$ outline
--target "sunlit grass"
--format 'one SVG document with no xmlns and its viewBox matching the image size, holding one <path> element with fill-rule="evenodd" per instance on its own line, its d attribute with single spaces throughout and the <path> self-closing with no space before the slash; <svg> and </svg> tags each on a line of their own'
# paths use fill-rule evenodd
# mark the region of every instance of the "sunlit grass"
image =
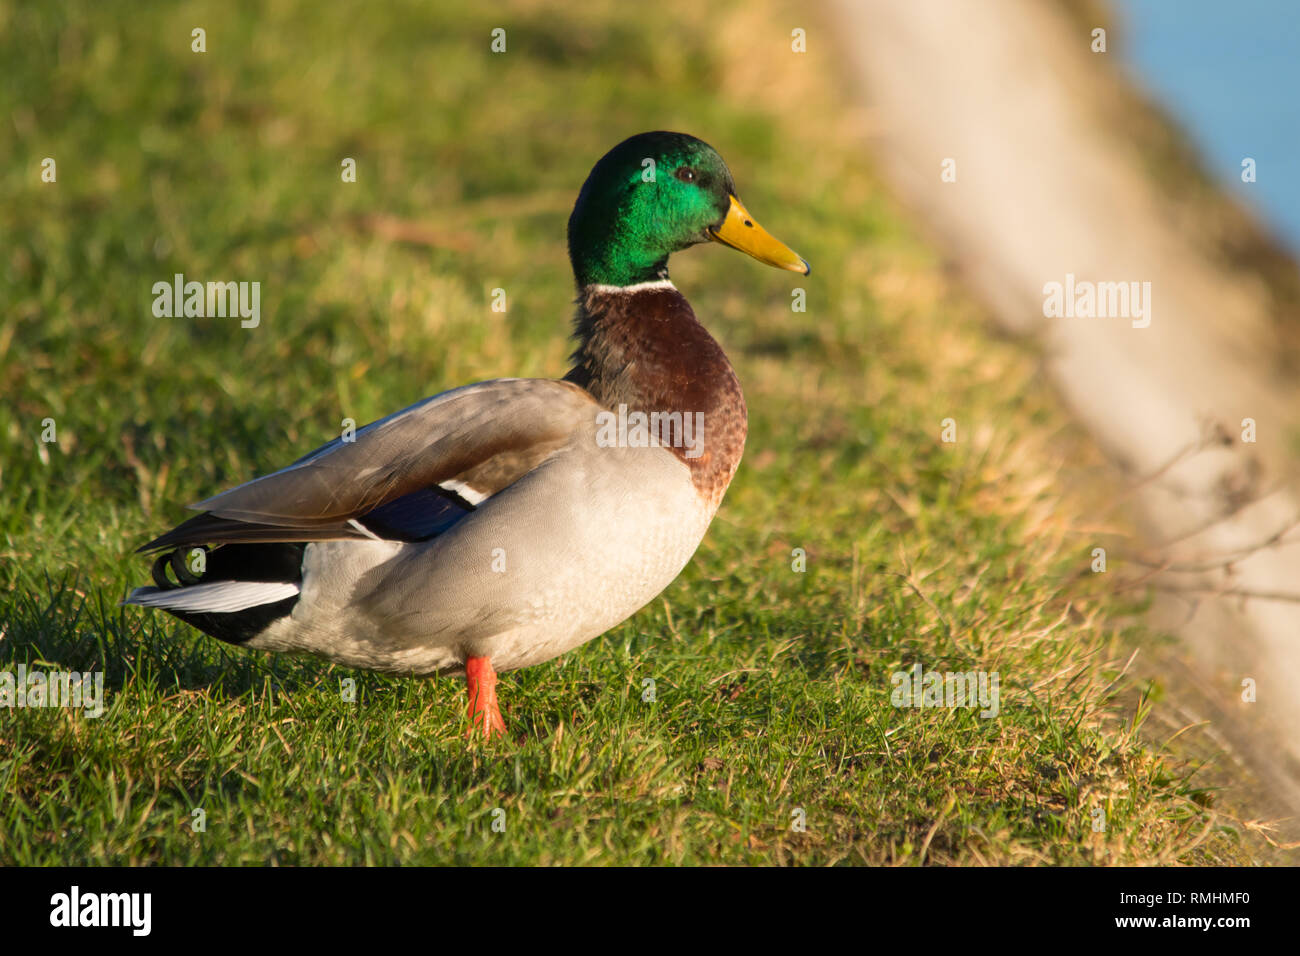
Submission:
<svg viewBox="0 0 1300 956">
<path fill-rule="evenodd" d="M 1085 494 L 1060 462 L 1086 454 L 1039 382 L 1033 354 L 990 337 L 880 191 L 852 135 L 857 123 L 825 53 L 791 54 L 788 33 L 808 18 L 776 3 L 674 6 L 671 18 L 633 17 L 613 2 L 562 12 L 530 2 L 487 13 L 450 3 L 339 9 L 286 1 L 267 5 L 134 4 L 129 18 L 102 4 L 0 4 L 1 113 L 10 147 L 0 168 L 0 409 L 2 665 L 102 670 L 110 707 L 99 721 L 57 711 L 0 710 L 0 863 L 1138 863 L 1225 860 L 1240 852 L 1234 834 L 1215 827 L 1188 772 L 1141 745 L 1111 686 L 1127 653 L 1127 613 L 1090 580 Z M 562 375 L 573 294 L 563 239 L 568 209 L 592 162 L 625 135 L 651 128 L 684 129 L 712 142 L 729 161 L 749 209 L 815 266 L 805 280 L 712 246 L 677 257 L 673 276 L 734 359 L 751 411 L 747 458 L 696 560 L 660 600 L 602 638 L 556 661 L 504 677 L 500 690 L 515 740 L 467 748 L 458 681 L 406 681 L 227 649 L 167 617 L 116 604 L 148 571 L 131 549 L 184 516 L 183 505 L 282 464 L 338 434 L 343 418 L 368 421 L 445 388 L 498 375 Z M 1000 672 L 1001 715 L 892 707 L 890 674 L 919 660 L 927 669 Z M 261 281 L 263 321 L 153 318 L 151 285 L 178 272 L 198 279 Z M 507 28 L 508 53 L 489 53 L 489 31 Z M 43 157 L 58 159 L 58 184 L 38 181 Z M 190 52 L 192 27 L 208 29 L 208 53 Z M 358 160 L 358 183 L 340 182 L 342 157 Z M 43 419 L 56 420 L 58 445 L 39 442 Z M 508 312 L 490 311 L 492 289 L 507 290 Z M 939 441 L 943 419 L 955 419 L 958 441 Z M 795 286 L 806 289 L 807 311 L 790 310 Z"/>
</svg>

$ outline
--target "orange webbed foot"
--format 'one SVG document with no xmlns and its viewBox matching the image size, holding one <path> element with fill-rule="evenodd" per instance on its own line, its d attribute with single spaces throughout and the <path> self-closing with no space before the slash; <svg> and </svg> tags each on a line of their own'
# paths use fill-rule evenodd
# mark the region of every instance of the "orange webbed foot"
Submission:
<svg viewBox="0 0 1300 956">
<path fill-rule="evenodd" d="M 506 728 L 497 703 L 496 690 L 497 676 L 491 665 L 490 659 L 486 657 L 469 657 L 466 662 L 466 678 L 469 703 L 468 708 L 470 727 L 465 734 L 466 738 L 483 737 L 490 740 L 494 737 L 506 737 Z"/>
</svg>

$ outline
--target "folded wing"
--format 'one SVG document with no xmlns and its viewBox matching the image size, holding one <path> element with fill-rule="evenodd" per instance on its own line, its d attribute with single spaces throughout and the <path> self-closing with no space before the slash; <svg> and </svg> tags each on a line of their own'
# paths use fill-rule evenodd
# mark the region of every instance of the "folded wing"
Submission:
<svg viewBox="0 0 1300 956">
<path fill-rule="evenodd" d="M 435 535 L 538 466 L 567 443 L 574 432 L 600 409 L 588 392 L 567 382 L 532 379 L 497 379 L 439 394 L 358 430 L 352 440 L 337 439 L 283 469 L 190 506 L 204 512 L 138 549 L 145 552 L 194 544 L 297 542 L 357 538 L 418 540 Z"/>
</svg>

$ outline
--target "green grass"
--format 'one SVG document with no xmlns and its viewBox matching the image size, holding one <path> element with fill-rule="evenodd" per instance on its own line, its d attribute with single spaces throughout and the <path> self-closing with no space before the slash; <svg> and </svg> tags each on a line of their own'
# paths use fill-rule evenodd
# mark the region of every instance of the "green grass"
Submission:
<svg viewBox="0 0 1300 956">
<path fill-rule="evenodd" d="M 1142 713 L 1119 705 L 1121 665 L 1141 633 L 1087 569 L 1096 535 L 1089 489 L 1061 462 L 1089 455 L 1039 381 L 1032 353 L 991 337 L 881 190 L 861 153 L 825 26 L 777 2 L 657 6 L 633 17 L 612 1 L 579 13 L 526 2 L 485 14 L 454 3 L 319 8 L 312 3 L 132 5 L 130 18 L 90 2 L 53 5 L 0 3 L 2 162 L 0 166 L 0 487 L 0 666 L 101 670 L 110 700 L 100 720 L 55 710 L 0 710 L 0 863 L 623 863 L 1135 863 L 1239 861 L 1244 844 L 1185 765 L 1137 738 Z M 165 616 L 116 604 L 148 571 L 131 549 L 186 515 L 182 505 L 274 468 L 338 434 L 342 418 L 365 422 L 450 386 L 503 375 L 562 375 L 572 295 L 563 235 L 569 207 L 592 162 L 622 137 L 651 128 L 685 129 L 711 142 L 728 159 L 749 209 L 815 266 L 796 279 L 714 246 L 677 257 L 673 276 L 734 359 L 751 409 L 748 456 L 697 558 L 662 597 L 626 623 L 562 659 L 505 677 L 499 689 L 515 740 L 466 746 L 459 680 L 407 681 L 228 649 Z M 262 326 L 245 331 L 235 319 L 154 319 L 150 287 L 173 275 L 262 282 Z M 927 669 L 999 671 L 1001 715 L 891 706 L 891 673 L 920 661 Z M 790 53 L 792 27 L 810 29 L 810 53 Z M 342 157 L 358 159 L 359 182 L 340 182 Z M 39 182 L 44 156 L 58 160 L 58 184 Z M 488 52 L 492 28 L 507 29 L 507 54 Z M 207 54 L 189 51 L 194 26 L 207 28 Z M 58 444 L 40 443 L 43 419 L 56 420 Z M 790 311 L 794 286 L 807 289 L 807 312 Z M 938 440 L 947 417 L 957 420 L 958 442 Z M 508 312 L 489 309 L 496 287 L 507 290 Z M 807 572 L 792 571 L 793 549 L 806 549 Z"/>
</svg>

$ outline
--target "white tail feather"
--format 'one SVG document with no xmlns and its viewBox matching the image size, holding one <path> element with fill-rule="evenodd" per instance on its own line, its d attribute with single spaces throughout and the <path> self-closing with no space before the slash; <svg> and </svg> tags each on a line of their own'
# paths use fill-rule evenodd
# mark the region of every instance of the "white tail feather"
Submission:
<svg viewBox="0 0 1300 956">
<path fill-rule="evenodd" d="M 265 604 L 273 603 L 296 595 L 301 590 L 297 584 L 281 582 L 233 581 L 220 581 L 164 590 L 154 587 L 136 588 L 123 603 L 198 613 L 230 613 Z"/>
</svg>

